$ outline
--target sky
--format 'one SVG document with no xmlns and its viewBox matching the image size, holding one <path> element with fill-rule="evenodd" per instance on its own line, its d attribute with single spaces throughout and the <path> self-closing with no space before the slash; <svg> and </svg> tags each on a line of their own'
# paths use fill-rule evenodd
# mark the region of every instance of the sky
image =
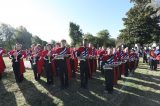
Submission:
<svg viewBox="0 0 160 106">
<path fill-rule="evenodd" d="M 3 23 L 9 24 L 15 28 L 22 25 L 22 26 L 26 27 L 28 31 L 34 35 L 38 35 L 40 38 L 49 42 L 51 41 L 51 39 L 58 41 L 62 39 L 67 39 L 68 42 L 70 42 L 70 39 L 68 35 L 69 33 L 69 22 L 73 22 L 79 25 L 83 32 L 83 33 L 87 33 L 88 32 L 94 35 L 101 30 L 106 29 L 108 29 L 110 33 L 111 37 L 116 38 L 119 34 L 119 30 L 123 28 L 123 23 L 122 18 L 125 17 L 126 12 L 134 5 L 129 2 L 131 0 L 0 0 L 0 22 Z"/>
</svg>

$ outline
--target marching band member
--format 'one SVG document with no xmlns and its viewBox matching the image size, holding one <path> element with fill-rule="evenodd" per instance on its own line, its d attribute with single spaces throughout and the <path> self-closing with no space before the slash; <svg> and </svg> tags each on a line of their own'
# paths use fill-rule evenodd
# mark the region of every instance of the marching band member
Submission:
<svg viewBox="0 0 160 106">
<path fill-rule="evenodd" d="M 105 60 L 105 64 L 103 65 L 105 80 L 105 90 L 110 94 L 114 93 L 113 92 L 114 78 L 115 80 L 114 76 L 114 73 L 115 69 L 114 71 L 114 66 L 115 62 L 114 64 L 115 58 L 115 54 L 114 56 L 113 51 L 111 47 L 109 50 L 108 48 L 108 52 L 107 55 L 104 56 Z"/>
<path fill-rule="evenodd" d="M 47 79 L 47 83 L 48 85 L 53 84 L 53 76 L 55 69 L 53 60 L 54 56 L 53 58 L 53 53 L 51 49 L 52 49 L 52 48 L 51 44 L 47 44 L 46 47 L 47 50 L 46 51 L 43 55 L 44 55 L 44 68 L 46 75 Z"/>
<path fill-rule="evenodd" d="M 117 82 L 119 79 L 120 72 L 119 71 L 119 66 L 118 65 L 113 68 L 114 70 L 114 82 L 113 80 L 115 86 L 116 84 L 117 86 Z M 117 49 L 115 48 L 113 48 L 114 62 L 118 62 L 117 55 Z"/>
<path fill-rule="evenodd" d="M 96 54 L 97 54 L 98 60 L 97 59 L 98 63 L 98 68 L 100 71 L 100 56 L 99 55 L 101 51 L 101 47 L 99 47 Z"/>
<path fill-rule="evenodd" d="M 122 46 L 119 50 L 119 61 L 123 63 L 120 65 L 120 74 L 123 75 L 124 75 L 125 71 L 124 56 L 124 49 L 123 44 Z"/>
<path fill-rule="evenodd" d="M 135 67 L 135 52 L 133 48 L 130 50 L 129 57 L 129 68 L 130 72 L 134 73 Z"/>
<path fill-rule="evenodd" d="M 129 62 L 129 58 L 128 47 L 126 47 L 124 51 L 124 60 L 125 64 L 124 62 L 125 66 L 125 72 L 124 74 L 127 78 L 128 74 Z"/>
<path fill-rule="evenodd" d="M 71 48 L 71 56 L 70 60 L 72 73 L 72 77 L 75 78 L 76 77 L 76 73 L 78 70 L 78 61 L 76 48 Z"/>
<path fill-rule="evenodd" d="M 39 81 L 40 79 L 40 77 L 42 73 L 42 69 L 43 65 L 41 64 L 43 64 L 41 59 L 42 57 L 42 51 L 41 46 L 42 45 L 38 44 L 34 47 L 34 51 L 33 49 L 31 57 L 30 59 L 32 67 L 34 73 L 34 77 L 36 81 Z"/>
<path fill-rule="evenodd" d="M 4 50 L 1 46 L 0 49 L 0 81 L 2 77 L 2 75 L 6 67 L 2 56 L 4 56 L 2 55 L 6 53 L 5 48 Z"/>
<path fill-rule="evenodd" d="M 152 50 L 150 50 L 150 66 L 151 70 L 157 70 L 157 66 L 156 57 L 155 50 L 156 52 L 156 47 L 154 45 Z"/>
<path fill-rule="evenodd" d="M 63 89 L 68 88 L 69 84 L 68 78 L 69 79 L 71 79 L 71 75 L 70 60 L 69 58 L 70 54 L 70 49 L 66 47 L 67 42 L 65 41 L 67 40 L 61 40 L 61 47 L 56 49 L 56 52 L 57 56 L 55 56 L 55 59 L 59 59 L 58 62 L 57 66 L 58 68 L 58 74 L 60 75 L 58 75 L 60 78 L 61 85 L 61 89 Z"/>
<path fill-rule="evenodd" d="M 88 86 L 88 78 L 92 77 L 91 76 L 91 73 L 89 61 L 89 50 L 87 46 L 88 46 L 87 43 L 87 39 L 84 39 L 83 42 L 83 46 L 79 47 L 77 51 L 78 55 L 78 56 L 80 59 L 80 74 L 81 84 L 81 88 L 85 88 L 85 90 Z"/>
<path fill-rule="evenodd" d="M 148 48 L 144 47 L 143 52 L 142 56 L 143 54 L 143 63 L 146 63 L 144 62 L 148 63 L 147 54 L 147 49 Z"/>
<path fill-rule="evenodd" d="M 140 55 L 138 46 L 136 46 L 135 49 L 135 56 L 136 54 L 135 63 L 135 67 L 138 67 L 139 61 L 139 55 Z"/>
<path fill-rule="evenodd" d="M 24 77 L 23 76 L 24 71 L 25 73 L 25 69 L 23 59 L 24 58 L 26 57 L 26 53 L 25 52 L 21 50 L 22 46 L 21 44 L 16 44 L 15 50 L 11 50 L 8 54 L 9 54 L 9 58 L 12 59 L 12 65 L 15 76 L 16 82 L 18 82 L 18 83 L 23 81 Z"/>
<path fill-rule="evenodd" d="M 34 43 L 33 45 L 32 43 L 31 48 L 29 48 L 28 52 L 27 50 L 27 55 L 31 64 L 32 67 L 32 60 L 31 62 L 32 52 L 33 52 L 36 45 Z"/>
<path fill-rule="evenodd" d="M 94 71 L 95 72 L 96 72 L 97 66 L 96 52 L 96 50 L 92 44 L 90 42 L 89 45 L 89 52 L 90 56 L 89 54 L 89 60 L 91 71 L 91 78 Z"/>
<path fill-rule="evenodd" d="M 98 52 L 99 60 L 100 68 L 102 75 L 104 74 L 103 69 L 102 65 L 103 66 L 104 65 L 103 58 L 106 53 L 107 55 L 107 51 L 105 46 L 103 46 L 101 50 Z"/>
<path fill-rule="evenodd" d="M 53 62 L 54 62 L 53 66 L 54 65 L 53 67 L 55 67 L 55 75 L 58 76 L 58 64 L 59 60 L 58 59 L 54 59 Z M 61 45 L 58 41 L 55 45 L 56 46 L 52 48 L 53 56 L 55 56 L 56 52 L 57 49 L 61 47 Z"/>
<path fill-rule="evenodd" d="M 115 48 L 115 52 L 114 55 L 115 53 L 116 62 L 120 62 L 121 58 L 120 57 L 120 48 Z M 121 66 L 119 64 L 116 68 L 115 66 L 117 73 L 117 80 L 120 80 L 121 78 L 121 74 L 122 70 L 121 72 Z"/>
</svg>

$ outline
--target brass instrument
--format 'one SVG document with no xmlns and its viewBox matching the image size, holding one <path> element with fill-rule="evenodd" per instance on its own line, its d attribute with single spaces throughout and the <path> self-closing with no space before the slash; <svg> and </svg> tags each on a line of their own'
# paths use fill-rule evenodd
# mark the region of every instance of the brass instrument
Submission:
<svg viewBox="0 0 160 106">
<path fill-rule="evenodd" d="M 96 59 L 96 56 L 92 55 L 91 54 L 89 58 L 92 59 Z"/>
<path fill-rule="evenodd" d="M 36 56 L 33 56 L 33 65 L 37 64 L 36 63 Z M 36 54 L 37 53 L 33 54 L 36 55 Z"/>
<path fill-rule="evenodd" d="M 54 59 L 58 60 L 62 59 L 60 60 L 64 60 L 64 56 L 62 55 L 55 54 L 55 55 Z"/>
<path fill-rule="evenodd" d="M 18 62 L 18 55 L 19 55 L 21 51 L 17 52 L 16 50 L 16 54 L 15 59 L 16 59 L 15 62 Z"/>
<path fill-rule="evenodd" d="M 89 57 L 88 56 L 84 56 L 81 54 L 79 58 L 79 60 L 83 61 L 87 61 L 85 60 Z"/>
<path fill-rule="evenodd" d="M 118 66 L 122 64 L 122 62 L 113 62 L 113 64 L 109 64 L 105 63 L 105 66 L 104 64 L 103 69 L 113 69 L 113 68 Z"/>
<path fill-rule="evenodd" d="M 36 63 L 36 59 L 38 54 L 38 51 L 34 50 L 33 55 L 33 65 L 37 64 Z"/>
<path fill-rule="evenodd" d="M 47 55 L 48 55 L 49 64 L 50 62 L 51 64 L 51 57 L 52 53 L 51 55 L 52 51 L 49 51 Z"/>
</svg>

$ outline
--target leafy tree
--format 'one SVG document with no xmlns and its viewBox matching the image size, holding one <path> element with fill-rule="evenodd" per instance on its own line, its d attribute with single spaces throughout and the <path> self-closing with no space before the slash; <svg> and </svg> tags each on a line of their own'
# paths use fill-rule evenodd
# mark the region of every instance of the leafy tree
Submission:
<svg viewBox="0 0 160 106">
<path fill-rule="evenodd" d="M 104 46 L 102 45 L 107 46 L 107 42 L 110 36 L 109 32 L 106 28 L 105 30 L 102 30 L 97 33 L 97 39 L 99 46 Z"/>
<path fill-rule="evenodd" d="M 160 38 L 159 36 L 160 30 L 160 26 L 158 25 L 159 21 L 159 17 L 158 17 L 154 14 L 158 11 L 156 10 L 155 10 L 151 7 L 146 5 L 151 1 L 145 0 L 132 0 L 130 1 L 134 3 L 134 6 L 126 13 L 127 17 L 128 18 L 123 18 L 125 28 L 120 31 L 121 32 L 119 38 L 117 39 L 124 39 L 125 43 L 140 43 L 142 46 L 145 43 L 150 43 L 154 41 L 158 42 Z"/>
<path fill-rule="evenodd" d="M 16 41 L 19 43 L 23 45 L 23 49 L 25 49 L 29 48 L 32 43 L 31 38 L 32 38 L 32 34 L 28 32 L 26 28 L 22 26 L 18 27 L 15 31 Z"/>
<path fill-rule="evenodd" d="M 5 47 L 6 50 L 9 50 L 13 48 L 13 45 L 15 45 L 15 38 L 14 31 L 15 29 L 9 25 L 3 23 L 3 24 L 0 25 L 0 38 L 2 42 L 2 46 Z"/>
<path fill-rule="evenodd" d="M 70 22 L 69 27 L 69 35 L 71 39 L 71 45 L 75 46 L 76 45 L 81 43 L 82 41 L 82 34 L 83 36 L 82 31 L 80 28 L 80 26 L 72 22 Z"/>
<path fill-rule="evenodd" d="M 54 45 L 56 44 L 56 41 L 55 40 L 51 40 L 51 44 Z"/>
</svg>

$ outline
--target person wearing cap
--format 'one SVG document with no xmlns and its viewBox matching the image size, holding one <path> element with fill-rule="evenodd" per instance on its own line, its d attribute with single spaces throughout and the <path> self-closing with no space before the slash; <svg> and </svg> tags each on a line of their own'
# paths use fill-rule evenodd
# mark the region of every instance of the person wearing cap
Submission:
<svg viewBox="0 0 160 106">
<path fill-rule="evenodd" d="M 87 39 L 83 39 L 83 46 L 79 47 L 77 50 L 77 54 L 79 58 L 80 62 L 80 76 L 81 84 L 81 88 L 87 89 L 88 87 L 88 79 L 89 79 L 91 75 L 91 71 L 89 61 L 89 52 L 88 43 Z"/>
<path fill-rule="evenodd" d="M 2 56 L 4 56 L 2 55 L 6 53 L 5 48 L 4 50 L 1 46 L 0 49 L 0 81 L 2 77 L 2 75 L 6 67 Z"/>
<path fill-rule="evenodd" d="M 60 47 L 56 49 L 56 55 L 58 55 L 54 57 L 58 59 L 57 69 L 58 67 L 58 77 L 59 75 L 61 85 L 61 89 L 65 89 L 68 88 L 69 84 L 69 80 L 70 80 L 72 75 L 71 74 L 70 59 L 70 50 L 67 46 L 67 44 L 66 40 L 61 40 L 61 47 Z"/>
<path fill-rule="evenodd" d="M 16 81 L 17 82 L 19 83 L 23 81 L 24 77 L 23 76 L 24 71 L 25 73 L 24 61 L 23 63 L 23 58 L 26 58 L 26 52 L 22 50 L 21 51 L 22 45 L 18 43 L 17 43 L 15 47 L 15 50 L 12 50 L 8 53 L 9 57 L 12 61 L 12 65 Z"/>
<path fill-rule="evenodd" d="M 53 60 L 54 56 L 53 58 L 52 45 L 51 44 L 47 44 L 46 47 L 46 52 L 44 52 L 43 56 L 44 54 L 43 58 L 44 56 L 44 68 L 47 79 L 47 84 L 49 85 L 54 84 L 53 80 L 53 76 L 55 72 L 55 66 L 53 61 L 55 60 Z"/>
</svg>

